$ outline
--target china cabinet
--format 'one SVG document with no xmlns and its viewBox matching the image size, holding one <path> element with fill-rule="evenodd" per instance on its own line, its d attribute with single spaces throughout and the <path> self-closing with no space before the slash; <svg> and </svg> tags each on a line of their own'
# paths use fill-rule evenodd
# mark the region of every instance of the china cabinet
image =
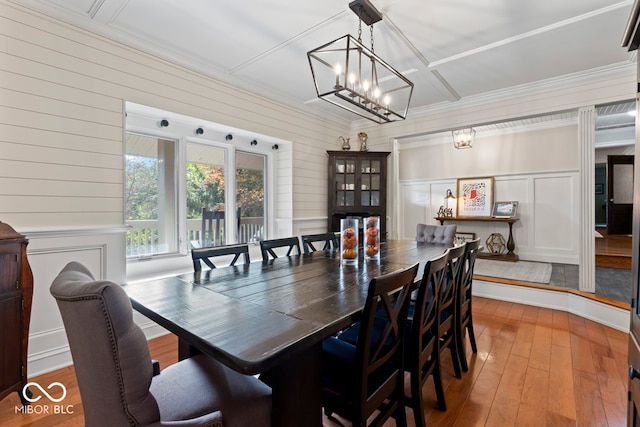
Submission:
<svg viewBox="0 0 640 427">
<path fill-rule="evenodd" d="M 13 391 L 18 392 L 23 404 L 28 403 L 22 394 L 23 389 L 27 381 L 27 349 L 33 288 L 33 278 L 31 269 L 27 260 L 26 251 L 28 240 L 8 225 L 0 222 L 0 323 L 2 330 L 0 337 L 0 400 Z M 26 394 L 30 395 L 29 389 Z"/>
<path fill-rule="evenodd" d="M 371 216 L 380 216 L 380 237 L 384 240 L 386 236 L 387 199 L 387 159 L 389 152 L 328 151 L 329 158 L 328 179 L 328 223 L 329 231 L 340 232 L 340 220 L 347 218 L 365 218 Z M 363 225 L 362 219 L 359 223 L 361 229 Z"/>
</svg>

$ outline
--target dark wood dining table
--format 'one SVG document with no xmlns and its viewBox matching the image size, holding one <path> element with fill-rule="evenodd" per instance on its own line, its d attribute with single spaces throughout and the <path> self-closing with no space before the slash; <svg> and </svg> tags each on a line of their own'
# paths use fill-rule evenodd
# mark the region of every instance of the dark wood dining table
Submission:
<svg viewBox="0 0 640 427">
<path fill-rule="evenodd" d="M 358 265 L 342 265 L 338 252 L 320 251 L 298 256 L 276 258 L 266 263 L 258 262 L 162 278 L 123 286 L 136 310 L 179 337 L 179 357 L 183 358 L 198 352 L 207 354 L 239 372 L 250 375 L 269 372 L 273 395 L 272 426 L 322 426 L 321 378 L 322 341 L 357 321 L 364 306 L 369 281 L 374 277 L 404 268 L 419 261 L 420 267 L 417 281 L 421 277 L 426 261 L 444 252 L 449 246 L 404 240 L 382 242 L 379 260 L 364 260 L 361 252 Z"/>
</svg>

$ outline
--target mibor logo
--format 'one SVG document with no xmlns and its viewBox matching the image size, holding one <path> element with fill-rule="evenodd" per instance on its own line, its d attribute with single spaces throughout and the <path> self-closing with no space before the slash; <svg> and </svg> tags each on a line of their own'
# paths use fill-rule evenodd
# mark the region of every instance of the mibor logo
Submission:
<svg viewBox="0 0 640 427">
<path fill-rule="evenodd" d="M 46 390 L 39 384 L 35 382 L 29 382 L 24 386 L 23 391 L 23 395 L 25 399 L 32 403 L 38 402 L 43 396 L 39 395 L 34 397 L 29 397 L 27 394 L 27 388 L 31 386 L 38 389 L 45 396 L 51 401 L 56 403 L 62 401 L 66 397 L 67 391 L 65 386 L 59 382 L 54 382 L 49 385 Z M 50 390 L 55 387 L 59 387 L 62 391 L 62 395 L 60 397 L 56 398 L 47 392 L 47 390 Z"/>
</svg>

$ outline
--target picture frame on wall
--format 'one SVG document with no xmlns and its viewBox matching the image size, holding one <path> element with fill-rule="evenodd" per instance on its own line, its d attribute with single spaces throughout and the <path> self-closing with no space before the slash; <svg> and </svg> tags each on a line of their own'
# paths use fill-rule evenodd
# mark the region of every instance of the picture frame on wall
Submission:
<svg viewBox="0 0 640 427">
<path fill-rule="evenodd" d="M 481 177 L 479 178 L 466 178 L 457 180 L 457 217 L 491 217 L 492 213 L 494 193 L 494 177 Z"/>
<path fill-rule="evenodd" d="M 495 202 L 494 205 L 492 215 L 495 218 L 515 218 L 517 215 L 518 201 L 505 201 L 503 202 Z"/>
</svg>

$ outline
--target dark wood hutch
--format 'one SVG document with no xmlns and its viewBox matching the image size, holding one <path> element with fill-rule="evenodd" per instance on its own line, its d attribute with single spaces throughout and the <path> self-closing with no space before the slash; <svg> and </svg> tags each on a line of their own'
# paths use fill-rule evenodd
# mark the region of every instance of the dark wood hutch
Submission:
<svg viewBox="0 0 640 427">
<path fill-rule="evenodd" d="M 2 329 L 0 336 L 0 400 L 15 390 L 19 395 L 24 406 L 28 403 L 23 394 L 23 390 L 27 382 L 27 354 L 30 318 L 33 292 L 33 275 L 26 255 L 27 239 L 7 224 L 0 222 L 0 325 Z M 26 390 L 27 397 L 32 394 Z"/>
<path fill-rule="evenodd" d="M 365 218 L 371 216 L 380 216 L 380 223 L 381 239 L 386 239 L 387 195 L 387 158 L 390 152 L 335 151 L 328 151 L 329 158 L 328 179 L 328 225 L 329 231 L 340 232 L 340 220 L 349 217 Z M 359 227 L 363 227 L 362 220 Z"/>
</svg>

